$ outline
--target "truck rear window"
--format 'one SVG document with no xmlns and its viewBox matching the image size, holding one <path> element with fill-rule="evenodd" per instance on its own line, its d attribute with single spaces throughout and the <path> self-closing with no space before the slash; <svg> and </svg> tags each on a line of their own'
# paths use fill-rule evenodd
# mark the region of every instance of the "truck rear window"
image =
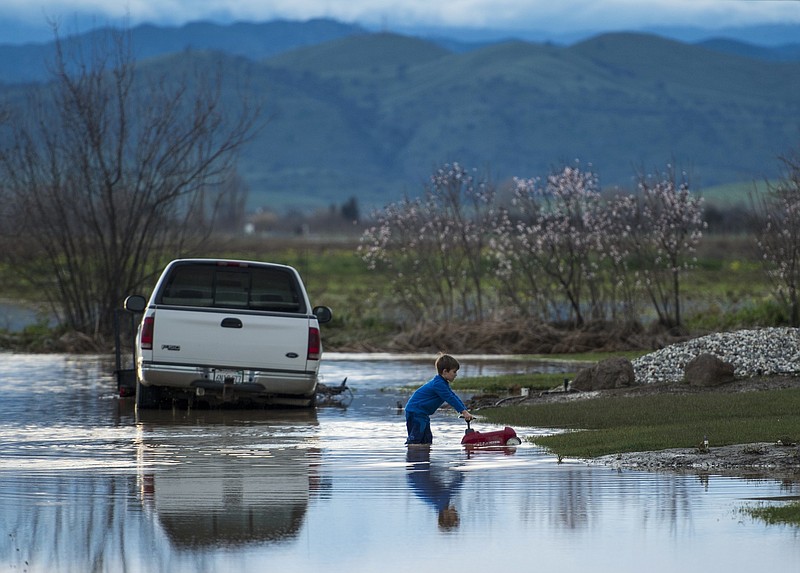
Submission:
<svg viewBox="0 0 800 573">
<path fill-rule="evenodd" d="M 158 302 L 167 305 L 257 310 L 279 312 L 306 313 L 304 301 L 300 293 L 294 274 L 282 268 L 264 267 L 235 267 L 219 266 L 211 264 L 187 264 L 174 266 L 162 288 Z"/>
</svg>

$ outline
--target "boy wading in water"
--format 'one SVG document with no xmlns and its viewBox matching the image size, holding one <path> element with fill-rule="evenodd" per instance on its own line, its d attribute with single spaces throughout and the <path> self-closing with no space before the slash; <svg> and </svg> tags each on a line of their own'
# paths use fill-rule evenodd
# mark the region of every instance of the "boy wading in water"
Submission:
<svg viewBox="0 0 800 573">
<path fill-rule="evenodd" d="M 468 421 L 474 419 L 462 401 L 453 391 L 450 387 L 450 383 L 456 378 L 460 365 L 454 357 L 442 353 L 436 360 L 435 365 L 438 374 L 425 384 L 414 392 L 405 407 L 405 413 L 408 436 L 406 444 L 410 446 L 423 445 L 430 445 L 432 441 L 432 435 L 430 425 L 430 416 L 446 401 Z"/>
</svg>

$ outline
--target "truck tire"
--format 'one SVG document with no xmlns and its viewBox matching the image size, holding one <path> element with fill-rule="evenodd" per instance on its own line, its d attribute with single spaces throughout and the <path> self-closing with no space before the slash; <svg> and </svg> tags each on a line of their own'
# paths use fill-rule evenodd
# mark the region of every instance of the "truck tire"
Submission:
<svg viewBox="0 0 800 573">
<path fill-rule="evenodd" d="M 159 408 L 162 401 L 163 395 L 162 388 L 157 386 L 144 386 L 137 378 L 136 385 L 136 407 L 140 409 L 154 409 Z"/>
</svg>

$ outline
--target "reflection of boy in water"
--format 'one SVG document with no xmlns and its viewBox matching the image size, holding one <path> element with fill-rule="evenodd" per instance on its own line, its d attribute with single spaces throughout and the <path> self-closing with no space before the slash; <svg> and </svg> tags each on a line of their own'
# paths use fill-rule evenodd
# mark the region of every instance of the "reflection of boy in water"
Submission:
<svg viewBox="0 0 800 573">
<path fill-rule="evenodd" d="M 419 497 L 437 510 L 439 528 L 446 531 L 457 528 L 460 520 L 456 507 L 452 504 L 452 499 L 462 484 L 463 476 L 461 472 L 447 470 L 430 464 L 430 448 L 411 448 L 407 454 L 408 470 L 407 478 L 415 493 Z"/>
</svg>

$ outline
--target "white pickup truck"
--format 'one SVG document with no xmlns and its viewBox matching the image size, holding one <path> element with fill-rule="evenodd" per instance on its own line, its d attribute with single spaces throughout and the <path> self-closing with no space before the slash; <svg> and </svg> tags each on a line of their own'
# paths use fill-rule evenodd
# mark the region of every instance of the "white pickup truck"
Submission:
<svg viewBox="0 0 800 573">
<path fill-rule="evenodd" d="M 322 306 L 311 308 L 307 292 L 297 271 L 289 266 L 252 261 L 205 259 L 179 259 L 168 264 L 158 281 L 149 300 L 139 296 L 129 296 L 124 305 L 129 311 L 143 312 L 136 343 L 136 405 L 140 408 L 153 408 L 171 404 L 176 400 L 186 400 L 190 403 L 204 402 L 213 405 L 232 402 L 309 407 L 314 404 L 322 348 L 319 325 L 332 319 L 330 309 Z"/>
</svg>

